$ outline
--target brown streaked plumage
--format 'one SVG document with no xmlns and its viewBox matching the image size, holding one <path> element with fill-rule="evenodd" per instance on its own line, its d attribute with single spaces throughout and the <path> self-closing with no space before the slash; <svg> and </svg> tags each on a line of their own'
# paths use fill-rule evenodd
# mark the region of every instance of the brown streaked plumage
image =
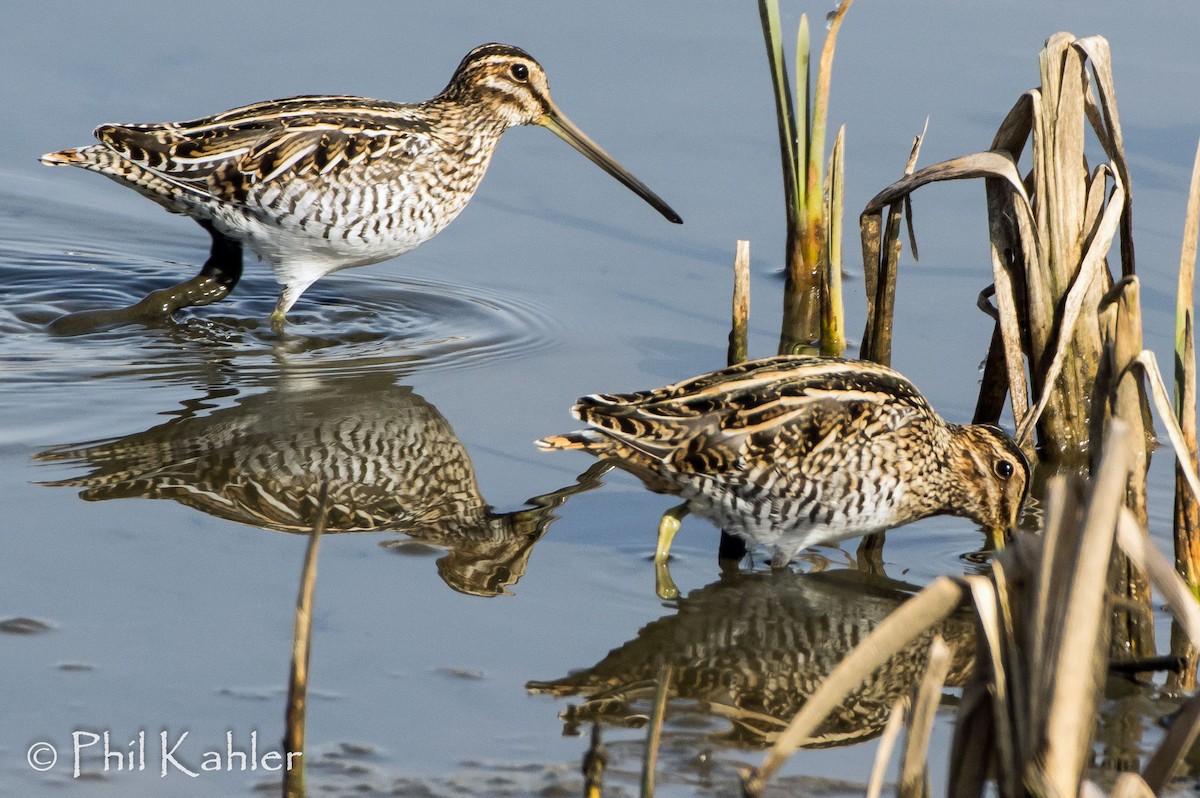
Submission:
<svg viewBox="0 0 1200 798">
<path fill-rule="evenodd" d="M 668 205 L 573 125 L 551 101 L 544 69 L 524 51 L 501 43 L 476 47 L 461 62 L 447 87 L 433 99 L 413 105 L 346 96 L 305 96 L 254 104 L 193 121 L 157 124 L 105 124 L 94 130 L 100 144 L 43 155 L 41 161 L 51 165 L 73 165 L 101 173 L 130 187 L 169 210 L 195 218 L 213 237 L 213 252 L 199 277 L 178 287 L 190 304 L 206 304 L 224 297 L 240 279 L 243 243 L 272 265 L 282 289 L 272 320 L 281 324 L 287 311 L 311 284 L 331 271 L 374 263 L 400 255 L 437 234 L 461 212 L 480 183 L 502 133 L 512 126 L 533 124 L 546 126 L 677 224 L 681 219 Z"/>
<path fill-rule="evenodd" d="M 483 596 L 502 595 L 523 576 L 532 550 L 556 518 L 552 511 L 570 496 L 598 485 L 601 471 L 591 470 L 572 485 L 528 500 L 529 508 L 508 512 L 496 512 L 481 496 L 470 455 L 447 420 L 435 407 L 383 370 L 345 377 L 286 377 L 228 406 L 208 395 L 186 402 L 187 409 L 164 423 L 124 437 L 55 447 L 35 455 L 37 461 L 85 465 L 87 473 L 43 484 L 76 488 L 87 502 L 127 498 L 168 499 L 221 519 L 275 531 L 308 534 L 317 518 L 322 485 L 327 489 L 326 533 L 400 532 L 417 541 L 446 549 L 436 566 L 444 582 L 456 591 Z M 390 536 L 380 543 L 389 548 L 408 541 Z M 224 399 L 229 391 L 223 386 L 216 395 Z"/>
<path fill-rule="evenodd" d="M 1006 529 L 1015 524 L 1028 482 L 1028 463 L 1008 435 L 994 426 L 945 423 L 906 377 L 871 362 L 800 356 L 782 356 L 749 362 L 647 392 L 582 397 L 572 411 L 590 427 L 583 431 L 544 439 L 538 443 L 548 449 L 581 449 L 636 474 L 653 490 L 683 497 L 686 510 L 707 518 L 726 531 L 774 549 L 773 565 L 783 566 L 803 548 L 875 532 L 937 514 L 961 515 L 989 528 Z M 664 522 L 656 561 L 665 562 L 674 528 Z"/>
<path fill-rule="evenodd" d="M 579 696 L 583 701 L 567 706 L 561 714 L 569 734 L 585 723 L 644 726 L 646 707 L 655 694 L 664 665 L 670 665 L 668 718 L 679 701 L 684 712 L 705 714 L 729 722 L 718 734 L 723 742 L 759 747 L 770 745 L 846 656 L 913 594 L 915 587 L 855 570 L 816 573 L 764 572 L 726 572 L 720 579 L 681 598 L 671 612 L 639 629 L 636 637 L 613 649 L 598 662 L 557 679 L 527 682 L 525 689 L 558 697 Z M 922 632 L 848 694 L 803 744 L 807 748 L 857 744 L 881 734 L 897 700 L 911 694 L 927 666 L 930 641 L 939 633 L 954 653 L 947 685 L 961 686 L 973 670 L 975 649 L 974 622 L 961 612 Z M 695 745 L 695 723 L 674 730 L 677 744 Z M 673 734 L 669 722 L 663 734 Z"/>
</svg>

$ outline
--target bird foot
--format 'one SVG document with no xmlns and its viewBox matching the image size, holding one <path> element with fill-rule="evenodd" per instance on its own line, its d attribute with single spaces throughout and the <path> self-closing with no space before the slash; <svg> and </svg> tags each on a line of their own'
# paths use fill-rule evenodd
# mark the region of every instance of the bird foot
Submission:
<svg viewBox="0 0 1200 798">
<path fill-rule="evenodd" d="M 233 286 L 209 275 L 201 274 L 177 285 L 153 291 L 139 302 L 125 308 L 89 310 L 65 315 L 51 322 L 47 329 L 54 334 L 67 335 L 82 334 L 102 328 L 131 323 L 153 323 L 167 321 L 177 311 L 185 307 L 206 305 L 218 301 L 228 295 Z"/>
<path fill-rule="evenodd" d="M 659 598 L 665 600 L 673 600 L 679 598 L 680 593 L 670 574 L 669 567 L 666 562 L 660 563 L 655 562 L 655 579 L 656 593 Z"/>
<path fill-rule="evenodd" d="M 670 547 L 674 537 L 681 525 L 682 518 L 688 514 L 688 505 L 684 503 L 666 511 L 661 518 L 658 531 L 656 550 L 654 558 L 656 581 L 656 593 L 661 599 L 668 600 L 678 598 L 679 592 L 670 575 L 668 564 Z"/>
</svg>

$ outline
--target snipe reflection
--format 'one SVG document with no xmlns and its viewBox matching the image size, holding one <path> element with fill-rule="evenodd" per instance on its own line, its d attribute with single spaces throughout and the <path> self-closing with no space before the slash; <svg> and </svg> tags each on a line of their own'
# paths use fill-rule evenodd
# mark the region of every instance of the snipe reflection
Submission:
<svg viewBox="0 0 1200 798">
<path fill-rule="evenodd" d="M 556 680 L 527 682 L 527 690 L 559 696 L 583 696 L 583 703 L 570 706 L 561 714 L 570 732 L 581 722 L 597 721 L 621 725 L 642 725 L 663 664 L 672 666 L 670 701 L 692 701 L 700 710 L 728 720 L 732 725 L 724 740 L 733 744 L 759 746 L 771 743 L 835 666 L 870 632 L 911 595 L 912 586 L 854 570 L 807 574 L 779 571 L 768 573 L 734 572 L 678 601 L 678 610 L 643 627 L 634 638 L 591 667 Z M 847 698 L 818 731 L 810 746 L 830 747 L 862 742 L 881 733 L 895 700 L 912 692 L 925 667 L 932 631 L 892 658 Z M 939 630 L 955 655 L 947 684 L 960 686 L 971 670 L 975 629 L 967 617 L 951 616 Z M 669 703 L 665 734 L 671 734 Z"/>
<path fill-rule="evenodd" d="M 602 470 L 590 469 L 574 485 L 528 500 L 530 508 L 497 514 L 480 494 L 470 456 L 450 425 L 434 406 L 383 371 L 347 376 L 281 376 L 265 391 L 212 410 L 214 399 L 231 396 L 229 387 L 188 403 L 172 420 L 126 437 L 56 447 L 37 454 L 38 460 L 80 463 L 91 468 L 88 474 L 42 484 L 81 488 L 80 497 L 91 502 L 124 498 L 170 499 L 222 519 L 282 532 L 309 533 L 316 518 L 320 483 L 329 481 L 328 533 L 394 531 L 448 551 L 436 564 L 443 581 L 459 592 L 483 596 L 503 594 L 524 575 L 532 549 L 556 518 L 551 512 L 571 495 L 596 486 Z"/>
</svg>

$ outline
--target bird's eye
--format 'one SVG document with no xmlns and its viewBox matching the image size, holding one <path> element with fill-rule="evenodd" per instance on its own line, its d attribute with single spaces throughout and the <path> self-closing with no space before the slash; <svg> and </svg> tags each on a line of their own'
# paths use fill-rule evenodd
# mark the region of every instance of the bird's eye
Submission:
<svg viewBox="0 0 1200 798">
<path fill-rule="evenodd" d="M 994 471 L 996 475 L 1005 480 L 1009 479 L 1015 473 L 1015 467 L 1011 461 L 1004 459 L 997 461 L 994 465 Z"/>
<path fill-rule="evenodd" d="M 525 64 L 519 63 L 511 65 L 510 73 L 514 79 L 520 82 L 525 82 L 528 78 L 528 68 Z"/>
</svg>

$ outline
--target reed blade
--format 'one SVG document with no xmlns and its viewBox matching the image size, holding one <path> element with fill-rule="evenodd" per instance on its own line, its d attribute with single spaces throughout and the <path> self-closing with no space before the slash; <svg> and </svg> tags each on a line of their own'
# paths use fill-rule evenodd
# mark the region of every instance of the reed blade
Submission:
<svg viewBox="0 0 1200 798">
<path fill-rule="evenodd" d="M 1194 322 L 1195 270 L 1197 254 L 1197 239 L 1200 234 L 1200 144 L 1198 144 L 1189 190 L 1178 279 L 1174 344 L 1174 403 L 1176 417 L 1192 471 L 1200 470 L 1200 461 L 1197 457 L 1196 367 Z M 1200 502 L 1187 491 L 1184 468 L 1181 464 L 1176 471 L 1175 508 L 1173 525 L 1176 567 L 1188 583 L 1194 594 L 1200 597 Z M 1195 687 L 1193 675 L 1190 687 Z"/>
<path fill-rule="evenodd" d="M 318 496 L 318 511 L 306 550 L 295 614 L 292 653 L 285 723 L 284 747 L 291 765 L 293 753 L 298 754 L 297 765 L 285 768 L 282 786 L 284 798 L 305 798 L 305 767 L 304 760 L 308 675 L 311 645 L 312 618 L 320 539 L 325 530 L 328 516 L 328 480 L 321 484 Z"/>
<path fill-rule="evenodd" d="M 828 221 L 828 231 L 826 239 L 827 255 L 823 260 L 821 354 L 825 356 L 841 357 L 845 350 L 845 317 L 842 290 L 842 244 L 844 209 L 844 151 L 845 129 L 844 124 L 839 129 L 830 158 L 830 164 L 825 217 Z"/>
</svg>

